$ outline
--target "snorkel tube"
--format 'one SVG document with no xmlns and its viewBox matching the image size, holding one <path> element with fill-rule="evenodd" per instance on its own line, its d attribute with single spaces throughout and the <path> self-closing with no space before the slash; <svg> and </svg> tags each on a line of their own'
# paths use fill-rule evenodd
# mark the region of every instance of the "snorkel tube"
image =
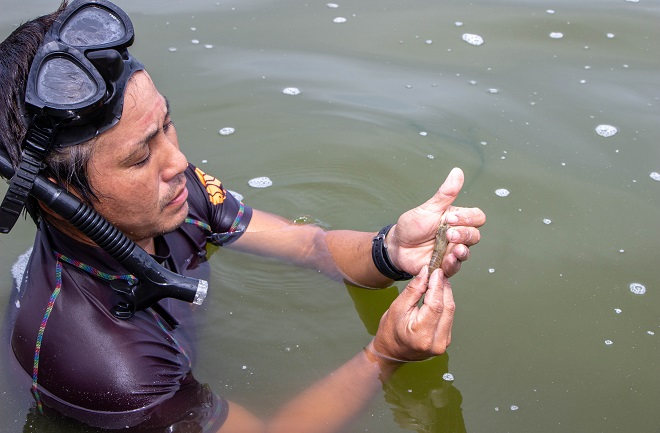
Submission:
<svg viewBox="0 0 660 433">
<path fill-rule="evenodd" d="M 119 262 L 134 276 L 138 279 L 138 283 L 133 285 L 113 285 L 113 289 L 120 294 L 123 301 L 114 306 L 112 310 L 115 316 L 122 319 L 128 319 L 136 312 L 153 306 L 158 309 L 159 314 L 166 313 L 168 321 L 175 326 L 176 321 L 160 307 L 155 303 L 165 298 L 173 298 L 199 305 L 205 300 L 208 287 L 207 281 L 180 275 L 163 267 L 152 257 L 91 207 L 87 205 L 61 187 L 38 174 L 29 193 L 59 215 L 64 218 Z M 0 175 L 8 180 L 15 176 L 11 163 L 4 150 L 0 148 Z"/>
</svg>

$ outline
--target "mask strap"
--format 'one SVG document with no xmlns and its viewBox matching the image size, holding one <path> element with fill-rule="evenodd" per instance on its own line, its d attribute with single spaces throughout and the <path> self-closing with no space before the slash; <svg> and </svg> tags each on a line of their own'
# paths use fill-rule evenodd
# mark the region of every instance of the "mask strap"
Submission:
<svg viewBox="0 0 660 433">
<path fill-rule="evenodd" d="M 0 233 L 8 233 L 14 226 L 26 203 L 36 177 L 42 168 L 44 160 L 50 151 L 56 132 L 56 127 L 48 117 L 39 115 L 28 129 L 22 145 L 23 150 L 21 163 L 9 183 L 9 188 L 0 206 Z"/>
</svg>

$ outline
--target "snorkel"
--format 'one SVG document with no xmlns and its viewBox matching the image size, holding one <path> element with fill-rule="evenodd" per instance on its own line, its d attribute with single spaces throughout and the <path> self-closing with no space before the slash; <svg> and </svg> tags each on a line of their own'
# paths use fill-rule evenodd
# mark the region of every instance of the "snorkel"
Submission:
<svg viewBox="0 0 660 433">
<path fill-rule="evenodd" d="M 105 0 L 76 0 L 63 11 L 48 32 L 32 63 L 26 87 L 25 108 L 28 115 L 27 132 L 21 146 L 22 154 L 20 165 L 15 171 L 8 156 L 0 146 L 0 175 L 9 180 L 9 188 L 0 206 L 0 233 L 9 233 L 22 212 L 29 195 L 34 197 L 70 223 L 119 262 L 139 281 L 135 284 L 113 284 L 112 287 L 123 299 L 111 309 L 117 318 L 128 319 L 137 311 L 152 307 L 173 325 L 177 322 L 156 303 L 162 299 L 173 298 L 200 305 L 205 298 L 208 286 L 206 281 L 179 275 L 165 268 L 91 207 L 40 174 L 46 158 L 52 149 L 80 144 L 93 138 L 117 124 L 122 112 L 124 91 L 131 74 L 144 68 L 127 50 L 134 40 L 133 26 L 127 15 L 115 5 Z"/>
<path fill-rule="evenodd" d="M 113 288 L 122 295 L 123 301 L 114 306 L 112 311 L 117 318 L 128 319 L 137 311 L 151 307 L 163 298 L 173 298 L 199 305 L 203 302 L 207 292 L 208 285 L 207 281 L 179 275 L 163 267 L 152 257 L 93 209 L 65 190 L 41 175 L 37 175 L 29 193 L 78 229 L 119 262 L 139 281 L 134 285 L 114 285 Z M 8 157 L 0 149 L 0 176 L 10 179 L 15 175 Z"/>
</svg>

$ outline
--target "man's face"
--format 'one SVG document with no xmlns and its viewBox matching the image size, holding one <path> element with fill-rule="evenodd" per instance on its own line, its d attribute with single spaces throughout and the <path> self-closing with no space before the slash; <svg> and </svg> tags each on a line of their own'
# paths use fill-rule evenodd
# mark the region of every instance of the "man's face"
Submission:
<svg viewBox="0 0 660 433">
<path fill-rule="evenodd" d="M 99 136 L 94 146 L 88 172 L 90 184 L 99 199 L 92 202 L 96 210 L 133 240 L 143 246 L 148 244 L 154 236 L 171 231 L 183 222 L 188 212 L 186 181 L 183 173 L 187 166 L 187 160 L 179 149 L 177 136 L 170 118 L 168 106 L 165 99 L 158 91 L 147 73 L 139 70 L 126 87 L 122 118 L 114 127 Z"/>
</svg>

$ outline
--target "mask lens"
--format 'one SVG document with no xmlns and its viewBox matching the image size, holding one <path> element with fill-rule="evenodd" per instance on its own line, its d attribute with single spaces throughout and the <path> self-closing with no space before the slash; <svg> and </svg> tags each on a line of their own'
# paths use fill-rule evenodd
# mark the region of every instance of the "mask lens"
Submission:
<svg viewBox="0 0 660 433">
<path fill-rule="evenodd" d="M 42 64 L 37 77 L 37 93 L 38 97 L 49 105 L 54 106 L 71 106 L 79 104 L 93 97 L 98 90 L 98 86 L 91 76 L 74 62 L 63 57 L 51 57 Z"/>
<path fill-rule="evenodd" d="M 60 30 L 60 39 L 66 44 L 77 47 L 94 47 L 117 42 L 122 40 L 127 34 L 126 28 L 122 21 L 113 13 L 109 10 L 104 8 L 92 5 L 88 5 L 74 13 L 63 25 Z"/>
</svg>

